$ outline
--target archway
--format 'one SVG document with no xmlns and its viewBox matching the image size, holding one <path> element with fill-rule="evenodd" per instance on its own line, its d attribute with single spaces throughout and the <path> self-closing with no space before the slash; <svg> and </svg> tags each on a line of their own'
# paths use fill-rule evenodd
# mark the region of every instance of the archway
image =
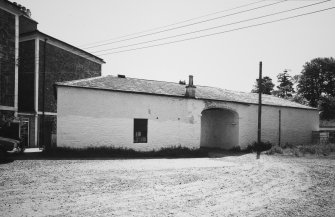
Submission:
<svg viewBox="0 0 335 217">
<path fill-rule="evenodd" d="M 202 112 L 201 123 L 201 140 L 200 145 L 201 147 L 216 148 L 225 149 L 227 150 L 239 145 L 238 144 L 239 130 L 238 123 L 239 119 L 238 118 L 238 114 L 234 111 L 226 109 L 218 108 L 213 108 L 211 109 L 207 109 Z"/>
</svg>

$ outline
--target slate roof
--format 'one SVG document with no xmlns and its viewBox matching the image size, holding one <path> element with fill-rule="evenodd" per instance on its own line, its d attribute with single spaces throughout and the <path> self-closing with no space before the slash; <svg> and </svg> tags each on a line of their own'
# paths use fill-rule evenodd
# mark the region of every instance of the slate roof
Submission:
<svg viewBox="0 0 335 217">
<path fill-rule="evenodd" d="M 64 82 L 60 82 L 56 83 L 56 86 L 62 86 L 86 88 L 95 89 L 126 92 L 146 94 L 159 95 L 178 97 L 185 97 L 186 86 L 178 83 L 132 78 L 120 78 L 116 76 L 109 75 L 109 76 L 98 77 Z M 258 93 L 249 93 L 227 90 L 220 88 L 196 85 L 196 99 L 211 100 L 217 100 L 221 101 L 242 103 L 249 104 L 258 104 Z M 307 109 L 316 110 L 313 108 L 270 95 L 262 95 L 262 104 L 267 105 Z"/>
</svg>

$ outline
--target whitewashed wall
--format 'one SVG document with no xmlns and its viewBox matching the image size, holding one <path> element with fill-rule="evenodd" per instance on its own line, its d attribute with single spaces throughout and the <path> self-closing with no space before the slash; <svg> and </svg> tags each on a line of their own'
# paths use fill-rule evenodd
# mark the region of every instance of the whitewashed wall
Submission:
<svg viewBox="0 0 335 217">
<path fill-rule="evenodd" d="M 126 147 L 138 150 L 150 150 L 168 146 L 179 145 L 190 147 L 199 147 L 201 131 L 201 113 L 204 109 L 213 107 L 226 108 L 236 111 L 239 116 L 239 144 L 242 148 L 257 140 L 257 105 L 251 105 L 232 103 L 216 102 L 192 99 L 117 92 L 66 87 L 58 87 L 57 100 L 57 146 L 82 148 L 92 146 L 105 146 Z M 263 111 L 262 132 L 264 141 L 269 141 L 276 144 L 278 140 L 278 110 L 282 110 L 282 144 L 287 143 L 298 144 L 311 142 L 311 130 L 317 130 L 319 124 L 317 111 L 309 110 L 264 106 Z M 133 143 L 133 130 L 134 118 L 148 118 L 148 143 Z"/>
</svg>

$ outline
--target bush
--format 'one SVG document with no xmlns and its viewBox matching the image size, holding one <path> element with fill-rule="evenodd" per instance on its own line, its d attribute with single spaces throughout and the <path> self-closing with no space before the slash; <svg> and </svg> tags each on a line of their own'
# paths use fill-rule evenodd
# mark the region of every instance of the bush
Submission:
<svg viewBox="0 0 335 217">
<path fill-rule="evenodd" d="M 318 144 L 316 145 L 302 145 L 297 147 L 298 151 L 303 154 L 323 155 L 326 156 L 330 154 L 331 152 L 335 152 L 335 144 Z"/>
<path fill-rule="evenodd" d="M 242 148 L 240 146 L 236 146 L 228 150 L 231 152 L 236 153 L 240 153 L 244 151 L 240 149 Z"/>
<path fill-rule="evenodd" d="M 277 146 L 274 146 L 266 153 L 270 155 L 277 154 L 283 154 L 283 149 L 281 147 Z"/>
<path fill-rule="evenodd" d="M 178 146 L 172 146 L 170 147 L 162 148 L 158 150 L 144 151 L 135 151 L 134 149 L 117 147 L 89 147 L 81 149 L 77 148 L 58 147 L 56 148 L 50 149 L 43 151 L 43 155 L 47 157 L 66 158 L 144 158 L 167 157 L 175 158 L 182 157 L 208 157 L 208 151 L 198 148 L 190 148 Z"/>
<path fill-rule="evenodd" d="M 294 145 L 287 142 L 286 141 L 285 145 L 282 146 L 283 149 L 289 148 L 292 149 L 296 147 Z"/>
<path fill-rule="evenodd" d="M 257 143 L 259 142 L 255 142 L 252 144 L 247 146 L 247 147 L 246 151 L 250 153 L 253 152 L 261 152 L 266 151 L 271 149 L 272 145 L 270 142 L 263 142 Z"/>
</svg>

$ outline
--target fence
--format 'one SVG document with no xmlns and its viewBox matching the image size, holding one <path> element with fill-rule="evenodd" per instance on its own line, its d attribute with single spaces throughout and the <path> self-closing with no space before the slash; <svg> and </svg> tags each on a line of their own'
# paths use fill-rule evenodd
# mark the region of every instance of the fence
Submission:
<svg viewBox="0 0 335 217">
<path fill-rule="evenodd" d="M 335 130 L 321 130 L 319 131 L 313 131 L 313 135 L 312 140 L 313 138 L 313 144 L 320 144 L 335 143 Z"/>
</svg>

